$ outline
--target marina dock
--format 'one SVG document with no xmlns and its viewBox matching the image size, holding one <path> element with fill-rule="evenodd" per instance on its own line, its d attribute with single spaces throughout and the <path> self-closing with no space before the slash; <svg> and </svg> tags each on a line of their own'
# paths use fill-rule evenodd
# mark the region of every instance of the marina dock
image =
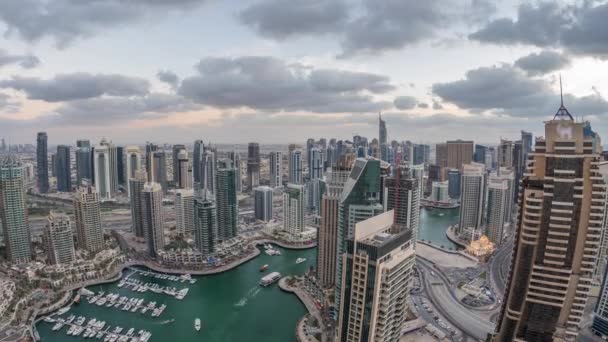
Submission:
<svg viewBox="0 0 608 342">
<path fill-rule="evenodd" d="M 136 328 L 124 328 L 117 326 L 113 328 L 104 321 L 98 321 L 94 318 L 87 319 L 83 316 L 75 317 L 73 314 L 66 318 L 60 317 L 53 318 L 53 314 L 44 318 L 43 321 L 53 325 L 52 331 L 59 332 L 66 326 L 66 334 L 70 336 L 80 336 L 83 338 L 94 338 L 100 340 L 103 338 L 103 342 L 146 342 L 151 338 L 152 334 L 144 330 L 140 330 L 136 332 Z"/>
</svg>

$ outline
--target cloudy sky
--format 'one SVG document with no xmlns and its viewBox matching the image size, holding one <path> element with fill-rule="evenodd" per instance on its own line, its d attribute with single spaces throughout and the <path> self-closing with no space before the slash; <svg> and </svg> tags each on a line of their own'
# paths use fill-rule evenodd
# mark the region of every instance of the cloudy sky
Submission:
<svg viewBox="0 0 608 342">
<path fill-rule="evenodd" d="M 119 143 L 158 142 L 189 142 L 200 138 L 218 143 L 238 143 L 257 141 L 264 143 L 302 142 L 308 137 L 348 138 L 355 134 L 377 137 L 377 113 L 381 111 L 387 122 L 390 139 L 435 142 L 456 137 L 487 143 L 496 142 L 500 137 L 517 138 L 521 128 L 542 134 L 542 121 L 552 117 L 559 106 L 559 74 L 564 80 L 564 102 L 573 115 L 590 121 L 601 136 L 608 134 L 608 33 L 608 3 L 590 0 L 565 2 L 466 0 L 419 1 L 409 0 L 128 0 L 1 0 L 0 9 L 0 135 L 13 143 L 34 142 L 36 131 L 47 130 L 51 143 L 73 143 L 78 137 L 98 141 L 103 135 Z"/>
</svg>

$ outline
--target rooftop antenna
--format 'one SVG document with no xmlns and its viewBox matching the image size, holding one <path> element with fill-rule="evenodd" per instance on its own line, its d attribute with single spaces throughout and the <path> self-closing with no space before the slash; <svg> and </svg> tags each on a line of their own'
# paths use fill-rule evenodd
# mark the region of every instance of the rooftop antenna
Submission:
<svg viewBox="0 0 608 342">
<path fill-rule="evenodd" d="M 560 87 L 560 106 L 563 107 L 563 94 L 562 81 L 561 74 L 559 75 Z"/>
<path fill-rule="evenodd" d="M 574 119 L 572 116 L 564 106 L 563 101 L 563 92 L 561 75 L 561 73 L 559 77 L 560 83 L 560 107 L 554 117 L 554 120 L 569 120 L 574 121 Z"/>
</svg>

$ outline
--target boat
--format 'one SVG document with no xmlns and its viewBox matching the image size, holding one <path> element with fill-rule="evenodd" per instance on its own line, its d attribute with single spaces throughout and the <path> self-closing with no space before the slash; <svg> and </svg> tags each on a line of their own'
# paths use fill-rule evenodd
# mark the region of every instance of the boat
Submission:
<svg viewBox="0 0 608 342">
<path fill-rule="evenodd" d="M 196 331 L 200 331 L 201 327 L 201 322 L 199 318 L 196 318 L 194 322 L 194 326 Z"/>
<path fill-rule="evenodd" d="M 260 283 L 260 285 L 264 286 L 268 286 L 277 281 L 281 278 L 281 274 L 278 272 L 273 272 L 261 278 Z"/>
<path fill-rule="evenodd" d="M 299 264 L 304 262 L 308 259 L 304 258 L 299 258 L 296 260 L 296 264 Z"/>
<path fill-rule="evenodd" d="M 260 272 L 263 272 L 267 270 L 269 266 L 270 265 L 266 264 L 260 267 Z"/>
<path fill-rule="evenodd" d="M 69 306 L 62 308 L 57 311 L 57 315 L 62 315 L 70 310 L 71 307 Z"/>
<path fill-rule="evenodd" d="M 81 299 L 81 295 L 79 294 L 77 294 L 74 299 L 73 301 L 75 304 L 79 304 Z"/>
</svg>

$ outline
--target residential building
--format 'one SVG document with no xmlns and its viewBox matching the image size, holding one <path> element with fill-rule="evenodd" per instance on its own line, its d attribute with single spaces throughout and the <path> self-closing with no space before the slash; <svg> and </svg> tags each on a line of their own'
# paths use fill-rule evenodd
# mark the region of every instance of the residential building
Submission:
<svg viewBox="0 0 608 342">
<path fill-rule="evenodd" d="M 152 182 L 149 182 L 144 185 L 142 192 L 142 202 L 144 237 L 148 250 L 149 255 L 155 258 L 158 252 L 162 251 L 165 245 L 164 230 L 164 213 L 162 203 L 163 191 L 160 184 Z"/>
<path fill-rule="evenodd" d="M 126 146 L 126 178 L 127 184 L 131 178 L 135 178 L 136 172 L 142 168 L 141 163 L 141 155 L 140 150 L 138 146 Z M 127 186 L 128 196 L 131 196 L 130 187 L 131 186 Z"/>
<path fill-rule="evenodd" d="M 195 243 L 196 247 L 204 256 L 208 256 L 214 252 L 218 241 L 218 227 L 216 206 L 214 201 L 197 195 L 195 198 Z"/>
<path fill-rule="evenodd" d="M 56 173 L 57 183 L 57 191 L 62 192 L 71 192 L 72 188 L 71 175 L 71 166 L 70 147 L 66 145 L 57 145 L 56 164 L 55 164 L 57 175 Z"/>
<path fill-rule="evenodd" d="M 247 181 L 248 191 L 253 191 L 253 188 L 259 186 L 260 178 L 260 159 L 259 144 L 251 142 L 248 146 L 247 174 Z"/>
<path fill-rule="evenodd" d="M 173 171 L 177 173 L 176 182 L 176 187 L 180 189 L 192 189 L 192 170 L 189 164 L 189 160 L 187 150 L 183 149 L 178 152 L 177 159 L 176 167 L 177 169 Z"/>
<path fill-rule="evenodd" d="M 450 169 L 447 173 L 448 183 L 448 187 L 449 187 L 448 191 L 449 197 L 456 200 L 460 199 L 461 183 L 461 174 L 460 170 L 456 169 Z"/>
<path fill-rule="evenodd" d="M 473 141 L 454 140 L 456 141 L 447 141 L 447 167 L 462 170 L 464 165 L 472 163 L 473 153 L 473 149 L 474 145 Z"/>
<path fill-rule="evenodd" d="M 484 209 L 485 187 L 486 182 L 485 177 L 486 173 L 484 164 L 476 163 L 464 164 L 461 180 L 461 194 L 460 217 L 458 232 L 464 239 L 471 239 L 475 233 L 479 231 L 482 225 L 483 215 Z"/>
<path fill-rule="evenodd" d="M 418 235 L 420 210 L 421 190 L 419 184 L 420 178 L 416 177 L 408 168 L 401 166 L 395 172 L 394 176 L 387 178 L 385 182 L 385 188 L 383 192 L 384 197 L 383 201 L 384 205 L 384 212 L 394 210 L 394 223 L 392 228 L 395 233 L 406 230 L 411 232 L 414 245 Z"/>
<path fill-rule="evenodd" d="M 85 184 L 78 188 L 74 195 L 73 202 L 78 248 L 94 253 L 104 249 L 104 241 L 102 224 L 101 219 L 100 195 L 92 185 Z"/>
<path fill-rule="evenodd" d="M 255 219 L 266 222 L 273 220 L 273 189 L 267 186 L 261 186 L 254 189 L 254 209 Z"/>
<path fill-rule="evenodd" d="M 31 261 L 32 252 L 31 241 L 27 210 L 27 203 L 25 189 L 23 182 L 24 178 L 24 169 L 20 160 L 18 160 L 16 156 L 8 154 L 0 159 L 0 231 L 2 231 L 6 257 L 11 263 L 16 264 L 26 263 Z"/>
<path fill-rule="evenodd" d="M 77 179 L 76 187 L 80 186 L 83 180 L 86 179 L 91 183 L 93 182 L 93 173 L 92 168 L 93 156 L 91 146 L 89 140 L 77 140 L 77 149 L 75 153 L 76 165 L 76 181 Z"/>
<path fill-rule="evenodd" d="M 144 185 L 147 181 L 147 173 L 140 169 L 135 172 L 135 176 L 129 180 L 130 205 L 132 220 L 132 231 L 136 237 L 140 238 L 144 238 L 143 211 L 143 196 L 142 194 Z"/>
<path fill-rule="evenodd" d="M 69 217 L 64 213 L 62 213 L 51 211 L 47 218 L 47 224 L 44 232 L 43 239 L 44 244 L 47 255 L 47 262 L 50 264 L 69 264 L 75 260 L 75 254 L 74 241 L 71 223 Z"/>
<path fill-rule="evenodd" d="M 201 174 L 200 169 L 200 165 L 205 148 L 204 149 L 204 144 L 202 140 L 196 140 L 194 143 L 192 163 L 193 169 L 193 181 L 194 185 L 199 184 L 200 184 L 200 176 Z"/>
<path fill-rule="evenodd" d="M 183 235 L 189 235 L 194 233 L 195 224 L 194 221 L 195 214 L 194 201 L 194 189 L 179 189 L 175 191 L 175 205 L 176 227 L 177 232 Z"/>
<path fill-rule="evenodd" d="M 240 154 L 236 151 L 232 151 L 230 152 L 229 156 L 235 168 L 235 186 L 237 193 L 241 193 L 242 191 L 242 172 Z"/>
<path fill-rule="evenodd" d="M 118 176 L 117 153 L 116 147 L 104 139 L 102 139 L 99 146 L 95 147 L 94 152 L 94 172 L 95 186 L 100 195 L 101 199 L 111 199 L 118 191 Z"/>
<path fill-rule="evenodd" d="M 298 236 L 304 229 L 304 186 L 300 184 L 294 184 L 288 183 L 284 190 L 283 199 L 283 229 L 294 236 Z"/>
<path fill-rule="evenodd" d="M 444 203 L 449 201 L 449 182 L 445 181 L 447 182 L 432 182 L 431 201 Z"/>
<path fill-rule="evenodd" d="M 513 162 L 513 149 L 514 145 L 512 140 L 501 139 L 498 148 L 498 167 L 512 168 L 514 163 Z"/>
<path fill-rule="evenodd" d="M 270 153 L 269 162 L 270 183 L 270 187 L 276 188 L 282 186 L 282 153 L 279 151 L 274 151 Z"/>
<path fill-rule="evenodd" d="M 39 132 L 37 135 L 37 148 L 36 152 L 37 162 L 37 185 L 39 193 L 47 193 L 49 190 L 49 180 L 48 149 L 48 138 L 46 132 Z"/>
<path fill-rule="evenodd" d="M 179 166 L 180 160 L 180 154 L 182 151 L 186 151 L 186 159 L 187 161 L 188 157 L 186 146 L 182 144 L 176 144 L 172 146 L 172 163 L 173 179 L 173 183 L 177 186 L 180 182 L 180 164 Z"/>
<path fill-rule="evenodd" d="M 236 236 L 238 232 L 238 224 L 239 220 L 238 213 L 238 204 L 235 183 L 235 175 L 236 171 L 230 159 L 220 159 L 218 162 L 217 177 L 216 175 L 217 190 L 215 196 L 216 200 L 218 233 L 217 238 L 220 242 L 230 239 Z"/>
<path fill-rule="evenodd" d="M 485 164 L 487 151 L 488 151 L 488 147 L 483 145 L 475 144 L 475 150 L 473 158 L 473 161 L 478 163 Z"/>
<path fill-rule="evenodd" d="M 293 184 L 303 184 L 302 155 L 302 151 L 299 149 L 290 149 L 289 152 L 288 177 L 288 183 Z"/>
<path fill-rule="evenodd" d="M 496 245 L 494 246 L 499 246 L 503 240 L 504 234 L 505 217 L 509 206 L 509 202 L 511 202 L 508 180 L 494 173 L 490 175 L 487 188 L 487 193 L 486 230 L 486 234 L 490 241 Z"/>
</svg>

